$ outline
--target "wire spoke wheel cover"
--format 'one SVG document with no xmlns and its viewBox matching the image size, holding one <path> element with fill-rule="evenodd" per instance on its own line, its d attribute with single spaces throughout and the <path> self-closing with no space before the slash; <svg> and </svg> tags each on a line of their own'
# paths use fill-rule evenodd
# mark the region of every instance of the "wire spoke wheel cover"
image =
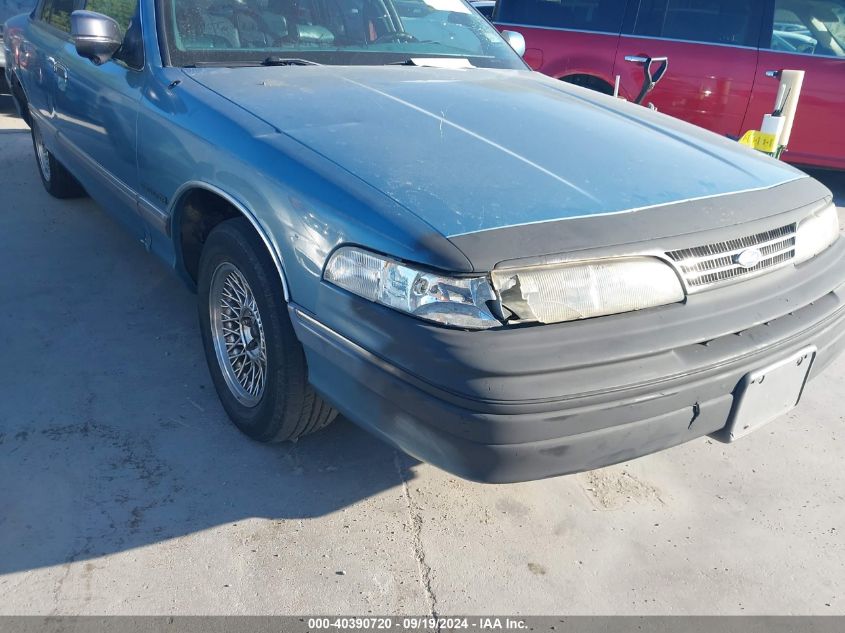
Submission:
<svg viewBox="0 0 845 633">
<path fill-rule="evenodd" d="M 263 396 L 267 379 L 267 356 L 265 336 L 260 313 L 253 292 L 243 274 L 231 263 L 223 262 L 215 270 L 212 277 L 208 305 L 213 343 L 218 363 L 228 388 L 238 401 L 245 406 L 254 407 L 259 404 Z"/>
<path fill-rule="evenodd" d="M 45 181 L 49 182 L 51 178 L 50 155 L 43 141 L 40 131 L 37 127 L 34 130 L 35 145 L 38 162 L 42 175 Z"/>
</svg>

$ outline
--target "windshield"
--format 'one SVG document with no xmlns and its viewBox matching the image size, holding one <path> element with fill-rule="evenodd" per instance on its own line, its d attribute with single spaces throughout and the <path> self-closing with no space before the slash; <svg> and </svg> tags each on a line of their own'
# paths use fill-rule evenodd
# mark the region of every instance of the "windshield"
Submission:
<svg viewBox="0 0 845 633">
<path fill-rule="evenodd" d="M 0 0 L 0 34 L 2 31 L 3 23 L 8 19 L 22 13 L 30 13 L 34 5 L 36 0 Z"/>
<path fill-rule="evenodd" d="M 363 65 L 401 63 L 412 59 L 453 58 L 477 67 L 524 69 L 524 64 L 490 24 L 463 0 L 161 0 L 168 51 L 172 65 L 182 66 L 216 64 L 260 63 L 265 60 L 304 60 L 322 64 Z"/>
</svg>

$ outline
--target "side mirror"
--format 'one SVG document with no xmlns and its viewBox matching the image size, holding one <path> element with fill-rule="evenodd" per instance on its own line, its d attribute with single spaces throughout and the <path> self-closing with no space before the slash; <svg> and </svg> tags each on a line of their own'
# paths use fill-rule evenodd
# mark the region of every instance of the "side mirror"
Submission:
<svg viewBox="0 0 845 633">
<path fill-rule="evenodd" d="M 520 32 L 504 30 L 501 34 L 506 41 L 521 58 L 524 55 L 526 50 L 526 43 L 523 35 Z"/>
<path fill-rule="evenodd" d="M 122 44 L 123 36 L 120 26 L 114 19 L 99 13 L 82 10 L 75 10 L 71 15 L 71 33 L 77 53 L 82 57 L 92 60 L 96 64 L 102 64 L 109 60 Z"/>
</svg>

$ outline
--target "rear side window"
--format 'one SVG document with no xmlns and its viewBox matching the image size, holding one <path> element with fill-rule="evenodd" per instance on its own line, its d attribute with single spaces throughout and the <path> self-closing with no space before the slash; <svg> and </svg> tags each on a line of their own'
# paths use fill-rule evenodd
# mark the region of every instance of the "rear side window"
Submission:
<svg viewBox="0 0 845 633">
<path fill-rule="evenodd" d="M 74 0 L 47 0 L 43 7 L 41 17 L 43 21 L 60 30 L 69 33 L 70 31 L 70 16 L 74 9 Z"/>
<path fill-rule="evenodd" d="M 762 8 L 760 0 L 641 0 L 636 16 L 633 33 L 637 35 L 695 42 L 754 47 L 758 45 L 762 16 Z"/>
<path fill-rule="evenodd" d="M 777 51 L 831 57 L 845 58 L 845 0 L 775 0 L 774 20 L 770 48 Z"/>
<path fill-rule="evenodd" d="M 496 21 L 510 24 L 614 33 L 620 33 L 626 5 L 626 0 L 499 0 L 495 16 Z"/>
</svg>

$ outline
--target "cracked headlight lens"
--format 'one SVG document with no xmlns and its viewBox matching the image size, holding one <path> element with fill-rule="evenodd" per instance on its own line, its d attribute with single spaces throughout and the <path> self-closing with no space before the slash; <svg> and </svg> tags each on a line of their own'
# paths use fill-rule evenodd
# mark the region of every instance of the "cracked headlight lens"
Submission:
<svg viewBox="0 0 845 633">
<path fill-rule="evenodd" d="M 795 264 L 801 263 L 813 258 L 831 246 L 838 238 L 840 234 L 840 226 L 837 208 L 831 205 L 818 213 L 810 216 L 799 223 L 797 228 L 796 239 Z"/>
<path fill-rule="evenodd" d="M 357 247 L 341 247 L 334 252 L 327 263 L 323 277 L 329 282 L 366 299 L 426 320 L 454 327 L 470 329 L 483 329 L 503 325 L 493 311 L 497 309 L 498 299 L 487 277 L 452 277 L 417 269 L 409 265 Z"/>
<path fill-rule="evenodd" d="M 513 269 L 493 270 L 492 277 L 495 289 L 499 292 L 503 307 L 514 313 L 519 320 L 552 323 L 583 319 L 627 312 L 679 302 L 685 300 L 685 293 L 676 272 L 665 262 L 653 257 L 631 257 L 625 258 L 588 261 Z"/>
</svg>

